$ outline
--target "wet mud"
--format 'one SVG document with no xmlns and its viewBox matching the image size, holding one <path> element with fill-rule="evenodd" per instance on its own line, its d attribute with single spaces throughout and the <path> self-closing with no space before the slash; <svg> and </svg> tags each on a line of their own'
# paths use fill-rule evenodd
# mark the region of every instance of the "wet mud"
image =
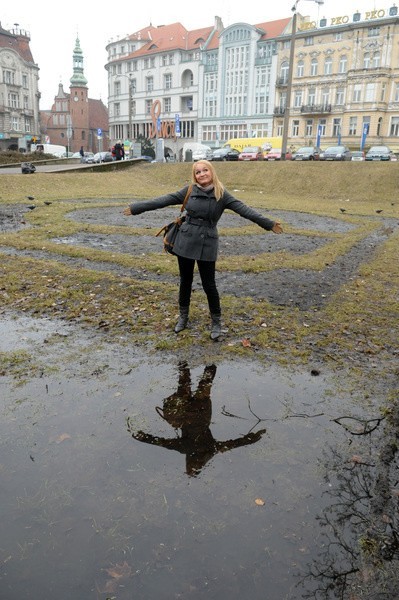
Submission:
<svg viewBox="0 0 399 600">
<path fill-rule="evenodd" d="M 382 415 L 377 401 L 361 391 L 348 393 L 352 383 L 330 372 L 285 369 L 244 359 L 206 363 L 150 357 L 121 342 L 107 343 L 101 336 L 55 320 L 35 319 L 10 313 L 0 318 L 0 353 L 14 359 L 0 379 L 1 506 L 0 591 L 7 600 L 91 598 L 96 599 L 210 598 L 288 600 L 303 598 L 396 598 L 398 549 L 397 526 L 398 479 L 391 414 Z"/>
</svg>

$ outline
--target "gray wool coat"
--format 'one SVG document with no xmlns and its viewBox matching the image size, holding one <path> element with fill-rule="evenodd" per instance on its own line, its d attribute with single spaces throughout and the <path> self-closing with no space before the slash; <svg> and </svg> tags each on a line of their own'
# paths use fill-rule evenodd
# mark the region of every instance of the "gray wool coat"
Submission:
<svg viewBox="0 0 399 600">
<path fill-rule="evenodd" d="M 181 227 L 174 246 L 174 253 L 179 256 L 196 260 L 209 261 L 216 261 L 218 252 L 218 235 L 217 224 L 225 209 L 229 209 L 243 217 L 257 224 L 265 230 L 271 230 L 275 222 L 262 215 L 239 200 L 234 198 L 226 189 L 219 201 L 216 200 L 213 189 L 207 192 L 194 184 L 189 198 L 186 204 L 186 218 Z M 158 197 L 154 199 L 129 205 L 132 215 L 137 215 L 145 212 L 183 203 L 189 186 L 186 186 L 179 191 Z"/>
</svg>

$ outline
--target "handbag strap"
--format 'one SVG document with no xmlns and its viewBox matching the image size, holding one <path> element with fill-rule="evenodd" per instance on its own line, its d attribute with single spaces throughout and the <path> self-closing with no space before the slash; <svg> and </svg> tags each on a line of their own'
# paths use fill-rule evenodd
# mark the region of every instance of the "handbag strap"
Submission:
<svg viewBox="0 0 399 600">
<path fill-rule="evenodd" d="M 191 183 L 189 186 L 185 197 L 181 208 L 181 212 L 183 212 L 185 209 L 185 207 L 190 196 L 192 191 L 193 186 Z"/>
</svg>

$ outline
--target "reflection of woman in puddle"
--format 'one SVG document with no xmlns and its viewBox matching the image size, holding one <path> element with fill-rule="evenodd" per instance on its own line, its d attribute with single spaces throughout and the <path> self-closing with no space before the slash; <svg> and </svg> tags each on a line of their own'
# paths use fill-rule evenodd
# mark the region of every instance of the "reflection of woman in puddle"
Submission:
<svg viewBox="0 0 399 600">
<path fill-rule="evenodd" d="M 177 392 L 166 398 L 163 402 L 163 409 L 157 407 L 157 411 L 173 428 L 181 430 L 181 435 L 174 438 L 163 438 L 139 431 L 134 434 L 130 423 L 128 429 L 134 438 L 140 441 L 174 450 L 186 455 L 186 473 L 191 476 L 197 475 L 210 459 L 220 452 L 225 452 L 234 448 L 252 444 L 259 440 L 266 430 L 261 430 L 257 432 L 251 432 L 239 438 L 233 440 L 219 441 L 215 440 L 210 430 L 212 408 L 210 395 L 212 383 L 216 373 L 216 365 L 206 366 L 196 392 L 192 393 L 190 371 L 186 363 L 180 363 L 179 368 L 179 380 Z"/>
</svg>

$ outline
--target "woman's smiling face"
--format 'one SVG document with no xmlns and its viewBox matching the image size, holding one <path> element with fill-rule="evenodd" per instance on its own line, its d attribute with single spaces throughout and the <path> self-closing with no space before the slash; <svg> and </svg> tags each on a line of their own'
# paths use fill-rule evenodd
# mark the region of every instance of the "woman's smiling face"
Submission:
<svg viewBox="0 0 399 600">
<path fill-rule="evenodd" d="M 195 178 L 198 184 L 205 187 L 213 183 L 213 176 L 208 166 L 200 161 L 199 160 L 196 164 L 194 172 Z"/>
</svg>

